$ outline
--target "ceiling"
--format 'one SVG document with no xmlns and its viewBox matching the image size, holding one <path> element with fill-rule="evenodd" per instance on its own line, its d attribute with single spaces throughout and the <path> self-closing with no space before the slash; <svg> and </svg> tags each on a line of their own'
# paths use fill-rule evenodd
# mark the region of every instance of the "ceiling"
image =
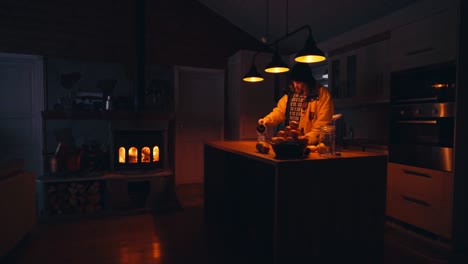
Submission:
<svg viewBox="0 0 468 264">
<path fill-rule="evenodd" d="M 266 43 L 271 43 L 304 25 L 310 25 L 316 42 L 320 42 L 381 17 L 420 0 L 326 0 L 319 1 L 305 0 L 197 0 L 258 40 L 267 39 Z M 300 31 L 283 40 L 279 44 L 280 53 L 291 54 L 301 49 L 307 37 L 307 30 Z"/>
</svg>

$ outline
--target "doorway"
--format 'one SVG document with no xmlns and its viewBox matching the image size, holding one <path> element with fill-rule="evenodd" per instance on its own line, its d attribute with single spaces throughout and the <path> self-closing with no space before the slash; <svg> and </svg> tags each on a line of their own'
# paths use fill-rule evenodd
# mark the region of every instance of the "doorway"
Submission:
<svg viewBox="0 0 468 264">
<path fill-rule="evenodd" d="M 1 124 L 0 133 L 0 146 L 3 151 L 3 155 L 0 159 L 0 163 L 7 162 L 13 159 L 19 159 L 24 161 L 25 168 L 39 177 L 42 173 L 42 133 L 41 112 L 44 106 L 43 69 L 43 59 L 41 56 L 5 53 L 0 53 L 0 120 Z"/>
<path fill-rule="evenodd" d="M 196 183 L 203 183 L 204 141 L 224 140 L 224 70 L 202 68 L 180 67 L 175 67 L 175 98 L 176 120 L 176 137 L 175 160 L 175 181 L 176 185 Z"/>
</svg>

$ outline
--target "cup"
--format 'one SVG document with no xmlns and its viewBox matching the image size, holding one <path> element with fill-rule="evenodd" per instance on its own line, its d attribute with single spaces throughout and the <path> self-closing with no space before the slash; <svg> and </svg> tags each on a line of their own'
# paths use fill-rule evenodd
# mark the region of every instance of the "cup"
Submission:
<svg viewBox="0 0 468 264">
<path fill-rule="evenodd" d="M 327 157 L 334 157 L 335 155 L 335 126 L 329 125 L 330 126 L 325 126 L 321 127 L 319 137 L 319 142 L 317 146 L 317 152 L 318 152 L 320 156 Z"/>
</svg>

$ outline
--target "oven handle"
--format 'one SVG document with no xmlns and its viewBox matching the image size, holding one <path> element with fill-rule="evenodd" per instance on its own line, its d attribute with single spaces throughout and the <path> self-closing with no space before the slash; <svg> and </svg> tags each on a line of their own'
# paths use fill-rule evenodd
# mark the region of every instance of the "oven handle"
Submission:
<svg viewBox="0 0 468 264">
<path fill-rule="evenodd" d="M 396 123 L 413 124 L 437 124 L 437 121 L 435 120 L 400 120 L 395 122 L 398 122 Z"/>
<path fill-rule="evenodd" d="M 405 174 L 409 174 L 422 177 L 428 178 L 432 178 L 431 175 L 424 173 L 414 171 L 405 169 L 403 169 L 403 171 Z"/>
<path fill-rule="evenodd" d="M 428 101 L 432 101 L 437 100 L 437 97 L 426 97 L 428 98 L 424 98 L 410 99 L 406 99 L 396 100 L 396 102 L 413 102 Z"/>
</svg>

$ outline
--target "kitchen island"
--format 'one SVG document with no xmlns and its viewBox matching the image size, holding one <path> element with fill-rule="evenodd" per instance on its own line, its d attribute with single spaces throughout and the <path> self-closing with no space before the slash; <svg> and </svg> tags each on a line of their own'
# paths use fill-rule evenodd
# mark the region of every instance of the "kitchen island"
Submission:
<svg viewBox="0 0 468 264">
<path fill-rule="evenodd" d="M 268 154 L 257 153 L 255 146 L 256 141 L 218 141 L 204 143 L 204 205 L 206 222 L 221 229 L 226 241 L 238 253 L 238 259 L 248 263 L 347 263 L 354 260 L 360 263 L 383 263 L 383 253 L 387 164 L 387 157 L 385 153 L 356 151 L 342 151 L 340 156 L 329 158 L 321 157 L 316 153 L 310 153 L 305 159 L 285 160 L 276 159 L 272 148 Z"/>
</svg>

